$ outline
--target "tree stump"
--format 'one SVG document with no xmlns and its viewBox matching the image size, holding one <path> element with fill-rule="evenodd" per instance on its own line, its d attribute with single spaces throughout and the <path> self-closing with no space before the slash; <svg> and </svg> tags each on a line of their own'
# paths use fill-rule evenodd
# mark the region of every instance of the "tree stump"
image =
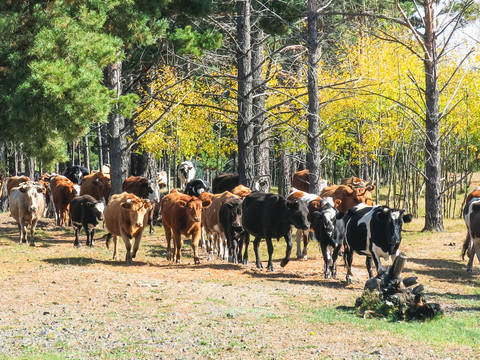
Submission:
<svg viewBox="0 0 480 360">
<path fill-rule="evenodd" d="M 412 289 L 411 287 L 417 284 L 418 277 L 410 277 L 403 279 L 401 274 L 405 266 L 407 259 L 406 254 L 402 252 L 396 258 L 392 266 L 366 282 L 363 295 L 356 302 L 356 307 L 365 312 L 372 313 L 397 313 L 399 320 L 412 319 L 424 320 L 443 313 L 439 304 L 431 303 L 427 303 L 423 293 L 424 288 L 421 284 L 416 286 Z"/>
</svg>

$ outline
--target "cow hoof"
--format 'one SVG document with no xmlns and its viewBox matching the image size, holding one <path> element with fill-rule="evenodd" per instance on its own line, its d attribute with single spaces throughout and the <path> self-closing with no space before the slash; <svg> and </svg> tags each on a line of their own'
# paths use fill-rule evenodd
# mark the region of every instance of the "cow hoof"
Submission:
<svg viewBox="0 0 480 360">
<path fill-rule="evenodd" d="M 330 278 L 330 274 L 326 273 L 325 274 L 325 279 L 329 279 Z"/>
<path fill-rule="evenodd" d="M 270 266 L 266 269 L 269 271 L 274 272 L 274 270 L 273 266 Z"/>
<path fill-rule="evenodd" d="M 74 244 L 74 248 L 79 248 L 80 246 L 80 244 Z"/>
<path fill-rule="evenodd" d="M 466 271 L 469 272 L 473 272 L 473 268 L 471 267 L 467 267 Z"/>
<path fill-rule="evenodd" d="M 248 265 L 249 264 L 248 260 L 244 260 L 243 262 L 242 260 L 243 265 Z"/>
<path fill-rule="evenodd" d="M 281 262 L 281 267 L 285 267 L 289 262 L 289 259 L 283 259 Z"/>
<path fill-rule="evenodd" d="M 35 243 L 31 243 L 29 244 L 31 247 L 35 247 Z"/>
<path fill-rule="evenodd" d="M 346 280 L 347 284 L 352 284 L 352 278 L 349 276 L 347 276 Z"/>
<path fill-rule="evenodd" d="M 154 230 L 153 229 L 149 231 L 150 234 L 154 234 Z"/>
<path fill-rule="evenodd" d="M 263 269 L 263 265 L 260 263 L 261 264 L 258 263 L 256 264 L 257 268 L 262 269 Z"/>
</svg>

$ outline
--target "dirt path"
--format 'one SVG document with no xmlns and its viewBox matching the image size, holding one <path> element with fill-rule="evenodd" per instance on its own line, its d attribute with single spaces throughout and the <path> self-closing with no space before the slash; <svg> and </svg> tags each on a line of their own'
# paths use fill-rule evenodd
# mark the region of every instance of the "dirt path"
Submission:
<svg viewBox="0 0 480 360">
<path fill-rule="evenodd" d="M 165 242 L 162 229 L 156 228 L 157 234 L 144 236 L 135 265 L 126 266 L 123 261 L 111 261 L 111 253 L 102 241 L 97 241 L 95 248 L 74 249 L 72 231 L 56 227 L 50 219 L 42 221 L 35 248 L 17 245 L 17 227 L 7 214 L 0 214 L 0 358 L 84 359 L 88 358 L 133 359 L 445 359 L 475 359 L 480 353 L 480 347 L 447 343 L 440 347 L 402 333 L 410 324 L 391 324 L 393 331 L 378 326 L 378 320 L 367 321 L 356 317 L 350 309 L 361 292 L 367 276 L 362 256 L 355 256 L 354 283 L 348 286 L 344 281 L 346 271 L 340 266 L 337 280 L 324 280 L 321 271 L 323 263 L 316 245 L 311 243 L 309 261 L 292 260 L 284 269 L 279 264 L 284 252 L 284 242 L 275 243 L 275 273 L 255 269 L 254 265 L 230 265 L 202 251 L 200 266 L 193 265 L 190 246 L 184 248 L 184 264 L 171 264 L 165 260 Z M 405 272 L 414 273 L 425 286 L 429 298 L 445 305 L 447 314 L 459 311 L 478 311 L 480 296 L 471 289 L 478 288 L 478 263 L 474 274 L 466 274 L 459 254 L 464 235 L 462 231 L 426 235 L 420 238 L 413 233 L 420 225 L 414 222 L 407 231 L 402 248 L 410 256 Z M 124 256 L 124 245 L 120 243 L 120 256 Z"/>
</svg>

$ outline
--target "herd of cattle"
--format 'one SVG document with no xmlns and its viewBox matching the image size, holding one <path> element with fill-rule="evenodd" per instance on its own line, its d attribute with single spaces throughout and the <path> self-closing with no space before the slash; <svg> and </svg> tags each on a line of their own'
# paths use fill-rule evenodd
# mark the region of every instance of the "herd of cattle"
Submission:
<svg viewBox="0 0 480 360">
<path fill-rule="evenodd" d="M 318 180 L 322 191 L 318 195 L 309 193 L 309 170 L 298 171 L 293 177 L 291 190 L 287 197 L 262 191 L 262 183 L 252 184 L 253 190 L 241 184 L 237 174 L 221 174 L 214 179 L 211 188 L 208 182 L 195 178 L 195 167 L 187 161 L 180 164 L 177 169 L 183 192 L 173 189 L 160 200 L 159 192 L 167 187 L 165 172 L 159 173 L 155 182 L 139 176 L 128 177 L 123 184 L 123 193 L 110 195 L 110 174 L 99 171 L 90 173 L 80 166 L 71 166 L 61 175 L 46 176 L 35 182 L 24 176 L 11 177 L 6 181 L 11 215 L 17 221 L 20 231 L 20 243 L 27 243 L 27 227 L 30 226 L 30 245 L 34 246 L 34 235 L 38 220 L 49 212 L 54 215 L 58 226 L 73 226 L 75 233 L 74 246 L 79 247 L 79 232 L 83 228 L 87 237 L 86 244 L 93 247 L 95 230 L 102 221 L 107 231 L 107 248 L 113 236 L 113 258 L 117 260 L 117 238 L 122 237 L 126 247 L 126 262 L 131 263 L 139 248 L 143 231 L 148 224 L 153 234 L 153 221 L 156 216 L 161 216 L 167 242 L 167 259 L 179 263 L 182 255 L 183 237 L 190 238 L 195 264 L 199 263 L 199 246 L 235 263 L 247 264 L 250 235 L 254 238 L 253 245 L 257 268 L 263 268 L 259 253 L 259 244 L 262 239 L 266 240 L 268 252 L 268 270 L 273 271 L 273 239 L 285 238 L 286 254 L 281 263 L 282 268 L 289 262 L 292 248 L 291 226 L 296 227 L 297 257 L 306 259 L 309 239 L 315 238 L 319 243 L 324 260 L 324 278 L 336 277 L 336 261 L 342 247 L 347 270 L 347 281 L 352 282 L 351 266 L 354 252 L 365 256 L 369 275 L 373 277 L 372 258 L 378 272 L 382 270 L 381 258 L 397 257 L 403 223 L 411 222 L 412 216 L 401 210 L 372 204 L 372 193 L 376 186 L 358 178 L 343 179 L 340 185 L 330 185 L 326 180 Z M 464 254 L 468 252 L 469 261 L 467 270 L 471 271 L 474 255 L 480 259 L 480 187 L 468 197 L 464 212 L 468 233 L 464 246 Z"/>
</svg>

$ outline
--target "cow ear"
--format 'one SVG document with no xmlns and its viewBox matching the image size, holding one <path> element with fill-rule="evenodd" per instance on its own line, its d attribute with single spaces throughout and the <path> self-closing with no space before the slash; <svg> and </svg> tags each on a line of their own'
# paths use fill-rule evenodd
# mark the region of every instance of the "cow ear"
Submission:
<svg viewBox="0 0 480 360">
<path fill-rule="evenodd" d="M 43 188 L 39 187 L 36 188 L 37 192 L 38 193 L 43 193 Z"/>
<path fill-rule="evenodd" d="M 372 184 L 368 184 L 370 185 L 367 185 L 366 190 L 369 191 L 373 191 L 376 187 L 376 186 Z"/>
<path fill-rule="evenodd" d="M 127 209 L 130 209 L 132 206 L 132 201 L 131 199 L 127 199 L 126 202 L 121 204 L 121 206 Z"/>
<path fill-rule="evenodd" d="M 403 216 L 403 221 L 404 223 L 408 223 L 412 221 L 413 217 L 411 214 L 407 214 Z"/>
<path fill-rule="evenodd" d="M 145 201 L 144 199 L 144 205 L 143 205 L 145 209 L 149 210 L 152 204 L 151 204 L 150 200 L 146 199 Z"/>
<path fill-rule="evenodd" d="M 342 204 L 342 200 L 340 199 L 335 199 L 334 202 L 334 207 L 337 208 Z"/>
</svg>

